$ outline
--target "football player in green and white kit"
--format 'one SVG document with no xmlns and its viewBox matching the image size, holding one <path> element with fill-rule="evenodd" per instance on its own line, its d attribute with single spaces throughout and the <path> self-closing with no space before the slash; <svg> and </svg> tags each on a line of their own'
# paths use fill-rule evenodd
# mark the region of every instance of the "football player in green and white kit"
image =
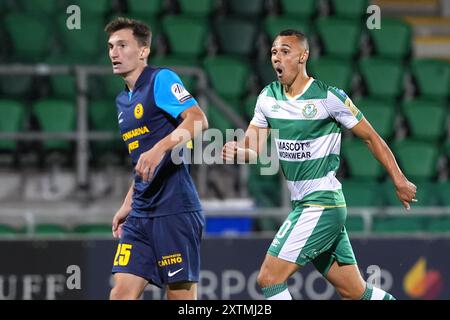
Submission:
<svg viewBox="0 0 450 320">
<path fill-rule="evenodd" d="M 345 126 L 365 142 L 375 157 L 386 169 L 394 183 L 398 198 L 408 210 L 410 202 L 415 202 L 416 186 L 405 177 L 398 165 L 390 149 L 344 92 L 307 75 L 306 66 L 309 55 L 308 41 L 305 35 L 295 30 L 285 30 L 278 34 L 271 47 L 271 60 L 278 79 L 264 88 L 258 97 L 253 118 L 242 141 L 230 141 L 223 147 L 222 156 L 225 160 L 249 161 L 257 155 L 266 143 L 270 130 L 278 130 L 278 136 L 275 141 L 281 166 L 290 191 L 293 210 L 288 216 L 273 239 L 259 273 L 257 281 L 267 299 L 291 299 L 286 280 L 301 267 L 309 262 L 313 263 L 319 272 L 332 284 L 343 299 L 392 300 L 393 296 L 379 288 L 367 284 L 361 276 L 345 227 L 346 205 L 340 183 L 335 176 L 340 160 L 341 126 Z"/>
</svg>

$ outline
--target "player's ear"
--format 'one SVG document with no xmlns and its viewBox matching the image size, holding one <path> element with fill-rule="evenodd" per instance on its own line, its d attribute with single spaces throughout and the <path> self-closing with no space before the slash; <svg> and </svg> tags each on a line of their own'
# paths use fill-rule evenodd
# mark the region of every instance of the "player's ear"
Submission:
<svg viewBox="0 0 450 320">
<path fill-rule="evenodd" d="M 141 48 L 140 53 L 140 59 L 147 59 L 150 53 L 150 48 L 146 46 L 145 46 Z"/>
<path fill-rule="evenodd" d="M 299 63 L 302 63 L 300 64 L 306 63 L 307 60 L 309 55 L 309 51 L 307 50 L 305 50 L 300 56 Z"/>
</svg>

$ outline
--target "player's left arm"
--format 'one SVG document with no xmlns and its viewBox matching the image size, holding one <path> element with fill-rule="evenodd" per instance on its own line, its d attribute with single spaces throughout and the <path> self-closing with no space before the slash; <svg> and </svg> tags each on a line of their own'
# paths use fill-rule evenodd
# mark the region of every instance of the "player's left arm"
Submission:
<svg viewBox="0 0 450 320">
<path fill-rule="evenodd" d="M 396 188 L 396 192 L 398 197 L 406 209 L 410 209 L 409 203 L 413 201 L 418 201 L 415 199 L 416 191 L 416 186 L 407 179 L 401 170 L 391 150 L 384 140 L 379 135 L 365 118 L 362 118 L 351 130 L 354 134 L 363 140 L 376 158 L 385 168 L 393 181 Z"/>
</svg>

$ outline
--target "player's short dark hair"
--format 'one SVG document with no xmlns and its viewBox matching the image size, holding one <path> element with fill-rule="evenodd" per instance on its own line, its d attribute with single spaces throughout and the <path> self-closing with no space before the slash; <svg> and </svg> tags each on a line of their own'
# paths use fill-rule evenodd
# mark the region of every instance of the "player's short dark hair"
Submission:
<svg viewBox="0 0 450 320">
<path fill-rule="evenodd" d="M 152 35 L 150 28 L 144 23 L 138 20 L 121 17 L 118 17 L 112 21 L 107 24 L 104 30 L 109 36 L 113 33 L 120 30 L 125 29 L 131 29 L 135 38 L 140 45 L 150 47 Z"/>
<path fill-rule="evenodd" d="M 286 29 L 279 32 L 277 36 L 295 36 L 304 47 L 307 50 L 309 50 L 309 44 L 307 36 L 303 33 L 297 30 L 293 29 Z"/>
</svg>

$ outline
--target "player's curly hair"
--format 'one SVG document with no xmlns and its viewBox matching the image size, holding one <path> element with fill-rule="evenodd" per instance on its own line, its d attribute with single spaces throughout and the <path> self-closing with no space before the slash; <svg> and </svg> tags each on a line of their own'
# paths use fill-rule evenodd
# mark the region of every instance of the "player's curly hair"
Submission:
<svg viewBox="0 0 450 320">
<path fill-rule="evenodd" d="M 144 23 L 138 20 L 121 17 L 118 17 L 112 21 L 107 24 L 104 30 L 109 36 L 113 33 L 120 30 L 125 29 L 131 29 L 135 38 L 141 46 L 145 46 L 150 47 L 151 43 L 152 33 L 149 27 Z"/>
</svg>

